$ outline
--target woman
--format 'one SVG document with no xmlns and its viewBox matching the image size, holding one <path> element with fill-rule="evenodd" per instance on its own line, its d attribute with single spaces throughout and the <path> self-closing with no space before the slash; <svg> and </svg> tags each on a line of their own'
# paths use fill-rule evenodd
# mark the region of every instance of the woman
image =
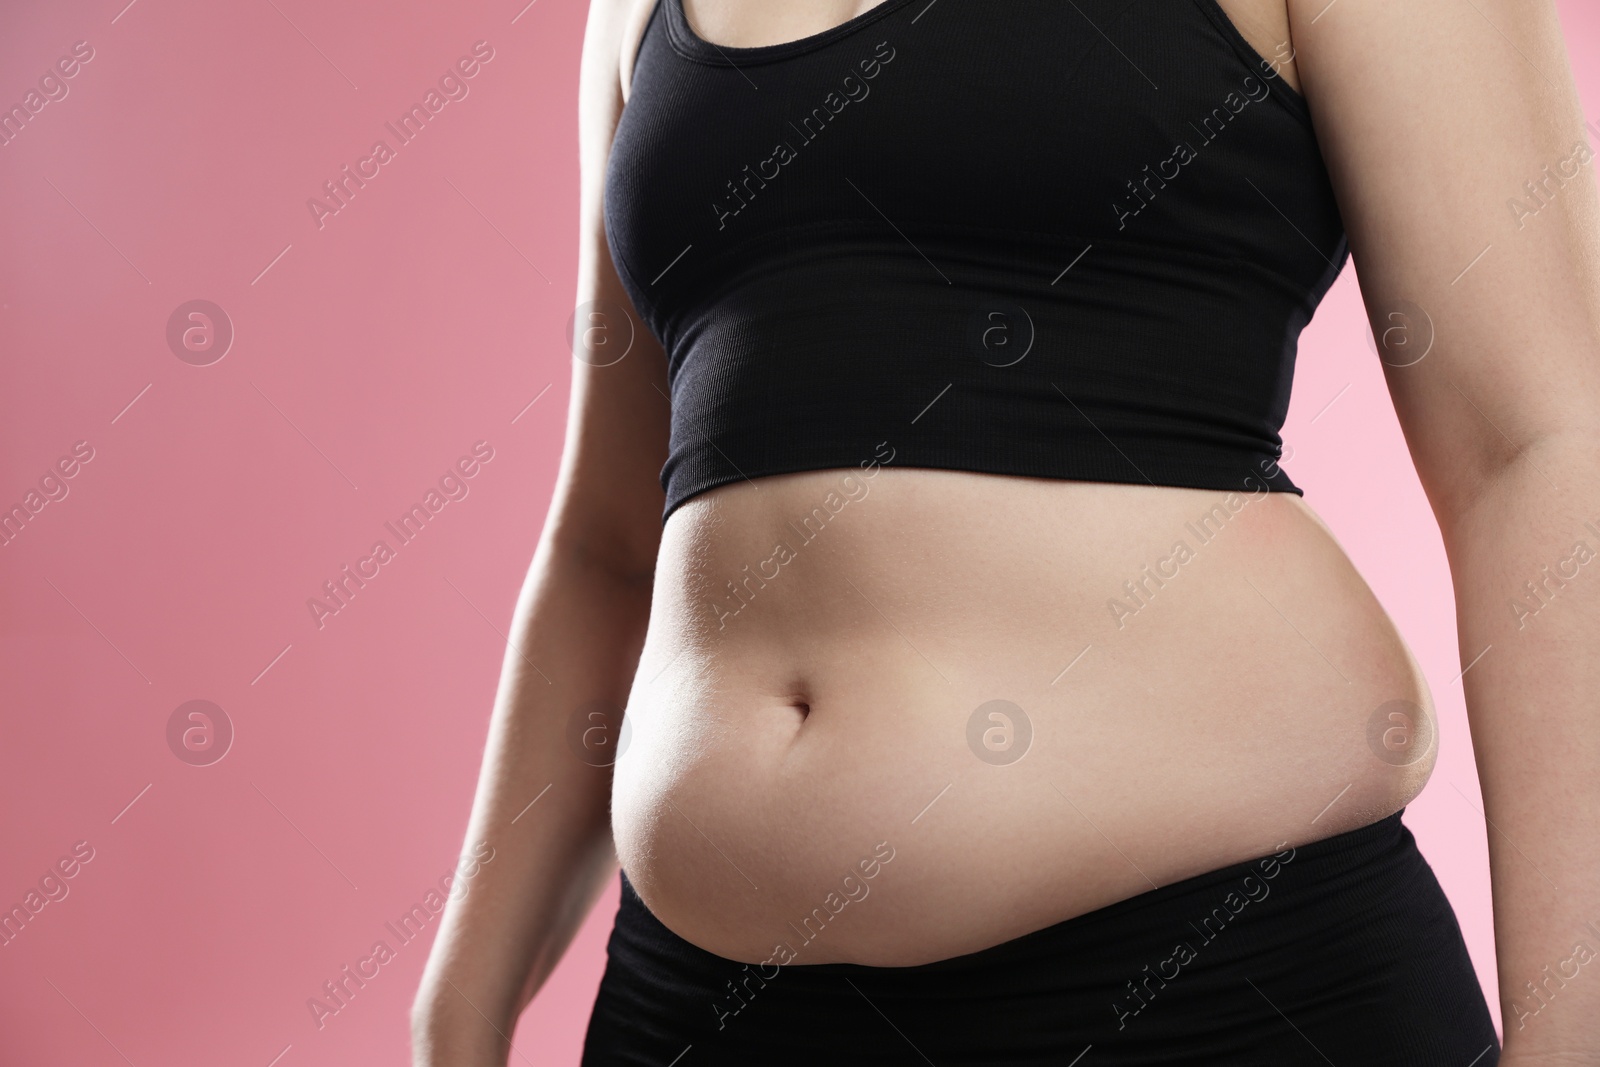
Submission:
<svg viewBox="0 0 1600 1067">
<path fill-rule="evenodd" d="M 1596 597 L 1576 578 L 1599 514 L 1600 219 L 1588 147 L 1552 5 L 1493 0 L 1007 0 L 816 0 L 593 0 L 581 80 L 582 224 L 574 390 L 561 478 L 519 606 L 468 838 L 492 840 L 499 856 L 450 907 L 413 1013 L 417 1064 L 504 1064 L 515 1019 L 556 963 L 620 858 L 626 882 L 584 1057 L 591 1064 L 850 1063 L 1567 1065 L 1600 1063 L 1600 979 L 1582 980 L 1600 912 Z M 1450 553 L 1472 730 L 1489 821 L 1505 1040 L 1502 1052 L 1449 907 L 1398 814 L 1425 784 L 1437 746 L 1430 698 L 1417 664 L 1370 591 L 1277 462 L 1297 334 L 1346 260 L 1353 253 L 1394 401 Z M 1560 602 L 1535 587 L 1568 560 Z"/>
</svg>

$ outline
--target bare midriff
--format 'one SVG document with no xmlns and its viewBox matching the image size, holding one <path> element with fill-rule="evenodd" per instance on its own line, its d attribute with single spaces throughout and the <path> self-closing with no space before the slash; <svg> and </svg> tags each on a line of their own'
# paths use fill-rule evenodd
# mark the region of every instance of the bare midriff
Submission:
<svg viewBox="0 0 1600 1067">
<path fill-rule="evenodd" d="M 1366 825 L 1403 807 L 1425 784 L 1435 745 L 1398 758 L 1375 743 L 1396 700 L 1433 713 L 1423 675 L 1387 615 L 1320 519 L 1296 495 L 1091 483 L 897 467 L 892 463 L 745 480 L 694 496 L 667 520 L 659 555 L 648 635 L 627 708 L 628 743 L 614 769 L 613 826 L 619 860 L 646 904 L 672 931 L 708 951 L 746 963 L 912 965 L 972 952 L 1200 873 Z"/>
</svg>

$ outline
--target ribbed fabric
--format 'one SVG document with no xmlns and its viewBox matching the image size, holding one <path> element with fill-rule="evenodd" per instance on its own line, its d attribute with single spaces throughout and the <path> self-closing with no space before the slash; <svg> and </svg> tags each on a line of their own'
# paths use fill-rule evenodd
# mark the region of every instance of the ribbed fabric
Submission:
<svg viewBox="0 0 1600 1067">
<path fill-rule="evenodd" d="M 973 954 L 908 968 L 793 964 L 761 970 L 705 952 L 672 933 L 648 911 L 626 880 L 582 1060 L 585 1067 L 747 1065 L 802 1065 L 1136 1067 L 1495 1067 L 1500 1047 L 1453 912 L 1398 813 L 1369 827 L 1178 882 Z M 871 894 L 854 907 L 893 907 Z"/>
<path fill-rule="evenodd" d="M 696 493 L 749 476 L 859 465 L 887 441 L 899 466 L 1230 490 L 1299 492 L 1277 464 L 1299 333 L 1347 257 L 1343 227 L 1303 99 L 1254 53 L 1212 0 L 921 0 L 890 0 L 827 32 L 795 42 L 751 49 L 722 48 L 696 37 L 678 0 L 659 0 L 642 40 L 605 180 L 609 247 L 631 300 L 667 353 L 673 413 L 664 517 Z"/>
</svg>

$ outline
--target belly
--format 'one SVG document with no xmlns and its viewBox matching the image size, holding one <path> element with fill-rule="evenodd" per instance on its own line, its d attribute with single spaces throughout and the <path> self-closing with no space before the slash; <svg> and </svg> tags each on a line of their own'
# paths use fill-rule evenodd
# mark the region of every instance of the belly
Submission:
<svg viewBox="0 0 1600 1067">
<path fill-rule="evenodd" d="M 675 511 L 664 532 L 647 641 L 628 704 L 629 741 L 613 769 L 613 826 L 619 859 L 644 901 L 671 930 L 708 951 L 746 962 L 912 965 L 974 951 L 1189 876 L 1367 824 L 1401 807 L 1421 789 L 1433 764 L 1432 707 L 1420 670 L 1385 613 L 1324 526 L 1298 497 L 884 468 L 775 476 L 709 491 Z"/>
</svg>

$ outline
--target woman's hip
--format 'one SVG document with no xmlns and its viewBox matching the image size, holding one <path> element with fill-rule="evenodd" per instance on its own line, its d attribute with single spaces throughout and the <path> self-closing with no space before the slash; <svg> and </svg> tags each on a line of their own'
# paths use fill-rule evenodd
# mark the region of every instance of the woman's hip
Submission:
<svg viewBox="0 0 1600 1067">
<path fill-rule="evenodd" d="M 586 1042 L 585 1065 L 813 1064 L 832 1063 L 1127 1065 L 1162 1064 L 1403 1064 L 1407 1067 L 1493 1067 L 1499 1045 L 1452 910 L 1398 814 L 1369 826 L 1177 882 L 974 953 L 907 968 L 803 963 L 811 927 L 795 928 L 789 952 L 763 964 L 744 964 L 700 950 L 656 921 L 626 881 Z"/>
</svg>

